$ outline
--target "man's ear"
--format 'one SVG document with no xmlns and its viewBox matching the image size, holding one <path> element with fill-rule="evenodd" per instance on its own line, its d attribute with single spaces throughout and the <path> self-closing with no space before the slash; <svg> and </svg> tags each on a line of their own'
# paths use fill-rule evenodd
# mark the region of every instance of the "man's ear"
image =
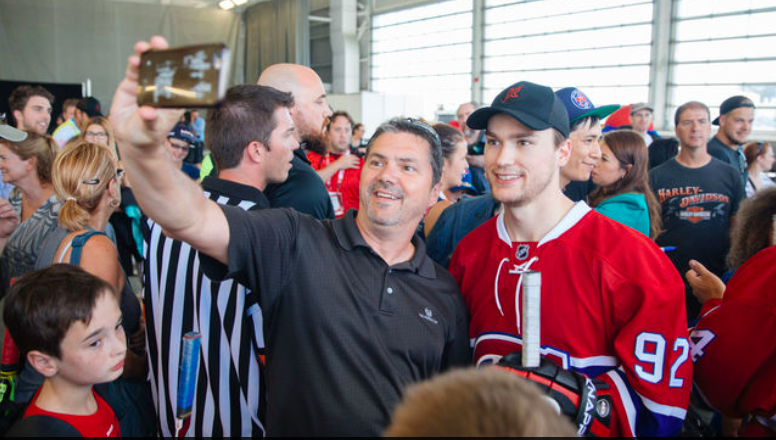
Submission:
<svg viewBox="0 0 776 440">
<path fill-rule="evenodd" d="M 58 363 L 56 358 L 52 356 L 33 349 L 27 355 L 27 362 L 37 371 L 46 378 L 54 377 L 58 372 Z"/>
<path fill-rule="evenodd" d="M 252 141 L 246 146 L 244 154 L 244 160 L 248 160 L 250 164 L 251 163 L 263 163 L 265 160 L 265 155 L 267 154 L 267 150 L 263 143 L 256 141 Z"/>
<path fill-rule="evenodd" d="M 442 190 L 442 183 L 441 181 L 432 187 L 432 188 L 427 209 L 429 209 L 435 205 L 439 200 L 439 196 Z"/>
<path fill-rule="evenodd" d="M 18 110 L 14 110 L 12 113 L 16 122 L 16 126 L 19 127 L 20 123 L 20 119 L 21 120 L 23 116 L 22 112 Z"/>
<path fill-rule="evenodd" d="M 557 148 L 558 166 L 561 168 L 565 167 L 570 159 L 571 153 L 571 142 L 568 138 Z"/>
</svg>

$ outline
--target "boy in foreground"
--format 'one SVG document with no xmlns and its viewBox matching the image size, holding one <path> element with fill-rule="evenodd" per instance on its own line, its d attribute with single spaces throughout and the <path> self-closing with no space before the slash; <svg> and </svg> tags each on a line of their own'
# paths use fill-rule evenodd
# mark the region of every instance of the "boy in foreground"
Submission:
<svg viewBox="0 0 776 440">
<path fill-rule="evenodd" d="M 112 409 L 93 389 L 93 385 L 114 381 L 122 374 L 126 344 L 117 292 L 107 283 L 75 266 L 59 264 L 42 270 L 32 272 L 18 279 L 7 297 L 4 312 L 5 323 L 26 362 L 45 377 L 45 381 L 24 412 L 23 418 L 14 425 L 8 435 L 35 435 L 58 436 L 65 434 L 93 437 L 120 437 L 119 423 Z"/>
</svg>

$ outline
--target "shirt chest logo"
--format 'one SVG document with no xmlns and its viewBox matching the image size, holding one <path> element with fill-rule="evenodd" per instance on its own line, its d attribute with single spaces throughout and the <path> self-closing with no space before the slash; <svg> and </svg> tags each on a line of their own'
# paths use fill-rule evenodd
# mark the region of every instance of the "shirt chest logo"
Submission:
<svg viewBox="0 0 776 440">
<path fill-rule="evenodd" d="M 523 261 L 527 259 L 529 255 L 530 250 L 530 246 L 525 244 L 522 244 L 517 247 L 516 255 L 515 255 L 518 260 Z"/>
<path fill-rule="evenodd" d="M 419 314 L 420 318 L 432 323 L 436 325 L 438 325 L 438 321 L 434 318 L 433 313 L 429 308 L 425 308 L 423 313 Z"/>
</svg>

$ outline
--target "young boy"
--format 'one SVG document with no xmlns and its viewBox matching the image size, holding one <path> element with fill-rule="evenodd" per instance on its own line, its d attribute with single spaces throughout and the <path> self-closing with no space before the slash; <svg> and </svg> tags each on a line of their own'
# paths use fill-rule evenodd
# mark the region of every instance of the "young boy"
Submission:
<svg viewBox="0 0 776 440">
<path fill-rule="evenodd" d="M 35 423 L 36 434 L 56 435 L 69 425 L 84 437 L 120 437 L 119 423 L 111 407 L 93 391 L 93 385 L 113 381 L 122 375 L 126 348 L 126 341 L 118 299 L 118 294 L 109 284 L 73 265 L 57 264 L 45 269 L 29 273 L 17 280 L 6 299 L 4 318 L 7 328 L 27 363 L 45 377 L 45 381 L 28 406 L 22 419 L 12 431 L 31 416 L 47 416 L 39 420 L 50 421 L 50 434 L 40 432 L 41 423 Z"/>
</svg>

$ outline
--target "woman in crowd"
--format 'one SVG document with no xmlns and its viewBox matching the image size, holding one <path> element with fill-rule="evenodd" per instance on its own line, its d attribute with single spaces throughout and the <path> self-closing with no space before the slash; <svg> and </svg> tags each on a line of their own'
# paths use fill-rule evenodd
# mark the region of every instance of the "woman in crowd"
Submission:
<svg viewBox="0 0 776 440">
<path fill-rule="evenodd" d="M 80 140 L 87 142 L 108 146 L 112 151 L 117 152 L 117 147 L 112 127 L 107 118 L 99 116 L 90 119 L 86 125 L 86 130 L 83 131 L 80 136 Z"/>
<path fill-rule="evenodd" d="M 431 230 L 444 209 L 457 201 L 452 189 L 462 186 L 462 180 L 468 169 L 468 163 L 466 159 L 467 151 L 467 145 L 463 133 L 456 129 L 446 124 L 436 124 L 432 127 L 436 132 L 440 139 L 444 157 L 442 177 L 441 182 L 443 184 L 439 202 L 433 206 L 426 216 L 424 227 L 424 236 L 428 236 Z"/>
<path fill-rule="evenodd" d="M 637 133 L 630 130 L 622 130 L 608 133 L 601 142 L 601 156 L 592 174 L 593 181 L 598 188 L 589 197 L 590 205 L 600 213 L 632 228 L 654 239 L 660 234 L 662 227 L 660 205 L 650 188 L 648 171 L 649 165 L 648 150 L 642 137 Z"/>
<path fill-rule="evenodd" d="M 746 157 L 748 173 L 746 192 L 747 197 L 752 197 L 757 192 L 765 188 L 776 187 L 776 185 L 765 172 L 772 170 L 775 159 L 773 150 L 768 142 L 750 142 L 744 146 L 744 153 Z"/>
<path fill-rule="evenodd" d="M 10 142 L 4 139 L 0 144 L 0 170 L 4 182 L 12 184 L 16 187 L 9 200 L 0 200 L 0 210 L 9 212 L 12 208 L 18 217 L 14 219 L 9 217 L 4 217 L 0 231 L 0 245 L 2 252 L 0 259 L 0 297 L 4 296 L 13 279 L 33 270 L 41 244 L 50 231 L 56 227 L 58 213 L 62 203 L 56 198 L 51 180 L 52 165 L 59 149 L 51 137 L 27 131 L 27 138 L 19 142 Z"/>
</svg>

